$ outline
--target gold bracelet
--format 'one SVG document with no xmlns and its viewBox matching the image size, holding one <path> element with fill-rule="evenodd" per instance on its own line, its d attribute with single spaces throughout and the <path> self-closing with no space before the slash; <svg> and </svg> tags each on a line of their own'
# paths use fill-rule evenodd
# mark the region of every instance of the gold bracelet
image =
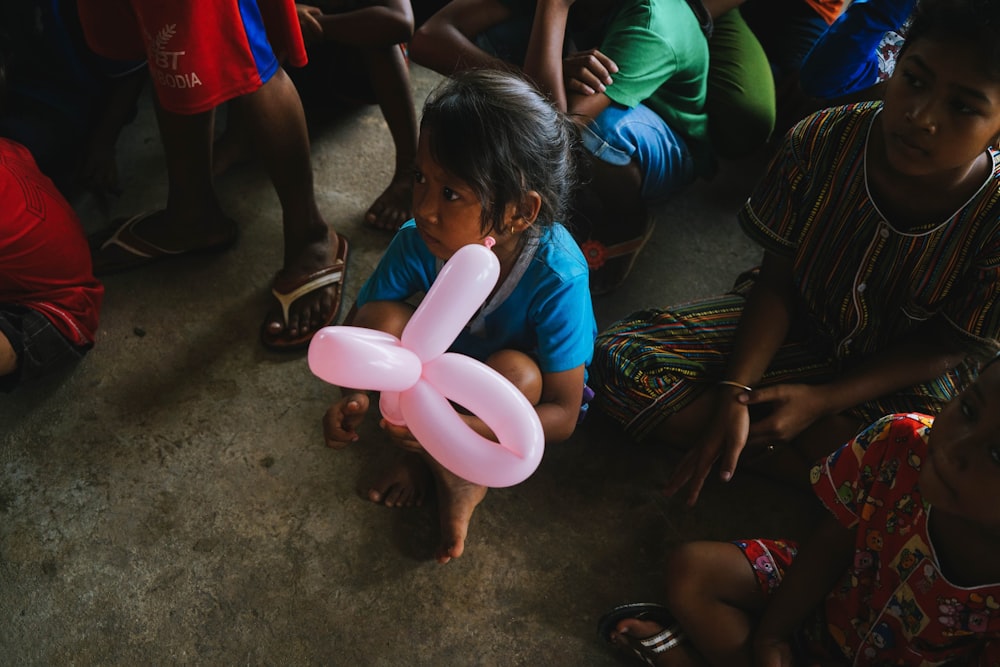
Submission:
<svg viewBox="0 0 1000 667">
<path fill-rule="evenodd" d="M 735 381 L 727 380 L 719 380 L 718 384 L 737 388 L 741 389 L 747 392 L 752 392 L 753 390 L 751 387 Z"/>
</svg>

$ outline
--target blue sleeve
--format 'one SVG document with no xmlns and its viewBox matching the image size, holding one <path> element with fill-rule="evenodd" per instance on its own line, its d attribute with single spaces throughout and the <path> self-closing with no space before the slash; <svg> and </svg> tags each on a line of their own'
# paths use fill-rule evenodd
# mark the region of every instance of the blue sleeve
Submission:
<svg viewBox="0 0 1000 667">
<path fill-rule="evenodd" d="M 372 274 L 368 278 L 358 293 L 356 305 L 360 307 L 371 301 L 401 301 L 428 290 L 437 274 L 437 262 L 420 237 L 412 220 L 403 225 L 393 238 Z"/>
<path fill-rule="evenodd" d="M 855 0 L 844 13 L 817 42 L 805 59 L 801 68 L 800 79 L 802 90 L 810 96 L 826 99 L 836 98 L 877 84 L 879 62 L 877 49 L 886 32 L 899 30 L 905 23 L 916 4 L 916 0 Z"/>
<path fill-rule="evenodd" d="M 543 372 L 550 373 L 571 370 L 581 365 L 589 366 L 593 354 L 594 342 L 597 332 L 587 274 L 562 282 L 554 289 L 540 295 L 533 308 L 537 337 L 539 366 Z"/>
</svg>

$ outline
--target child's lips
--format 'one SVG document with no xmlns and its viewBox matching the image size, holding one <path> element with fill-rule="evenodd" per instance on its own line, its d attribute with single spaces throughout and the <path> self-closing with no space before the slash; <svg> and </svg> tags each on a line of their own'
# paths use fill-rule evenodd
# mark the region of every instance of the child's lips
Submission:
<svg viewBox="0 0 1000 667">
<path fill-rule="evenodd" d="M 906 151 L 910 153 L 925 156 L 929 156 L 929 151 L 920 144 L 910 139 L 906 136 L 901 134 L 896 134 L 894 137 L 897 143 Z"/>
</svg>

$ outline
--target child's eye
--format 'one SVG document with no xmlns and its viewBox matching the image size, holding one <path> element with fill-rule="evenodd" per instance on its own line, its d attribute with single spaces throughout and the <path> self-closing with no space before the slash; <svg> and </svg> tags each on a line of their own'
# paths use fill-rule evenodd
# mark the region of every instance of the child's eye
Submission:
<svg viewBox="0 0 1000 667">
<path fill-rule="evenodd" d="M 454 201 L 459 199 L 459 195 L 455 191 L 448 187 L 444 187 L 442 191 L 443 195 L 447 201 Z"/>
<path fill-rule="evenodd" d="M 960 402 L 960 408 L 962 413 L 967 419 L 974 420 L 976 417 L 976 411 L 971 404 L 966 401 L 962 400 Z"/>
<path fill-rule="evenodd" d="M 901 73 L 902 78 L 912 87 L 917 88 L 923 88 L 923 81 L 912 73 L 904 70 Z"/>
<path fill-rule="evenodd" d="M 970 106 L 966 104 L 960 100 L 955 100 L 952 104 L 953 108 L 961 114 L 966 115 L 974 115 L 980 113 L 977 109 Z"/>
<path fill-rule="evenodd" d="M 414 182 L 418 184 L 422 184 L 426 181 L 423 173 L 418 170 L 414 170 L 413 175 Z"/>
</svg>

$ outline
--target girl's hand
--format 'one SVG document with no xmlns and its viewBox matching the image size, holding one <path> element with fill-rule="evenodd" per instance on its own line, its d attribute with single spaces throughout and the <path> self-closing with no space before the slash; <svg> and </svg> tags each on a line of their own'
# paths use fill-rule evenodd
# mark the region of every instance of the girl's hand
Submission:
<svg viewBox="0 0 1000 667">
<path fill-rule="evenodd" d="M 319 17 L 323 16 L 323 11 L 318 7 L 302 4 L 296 4 L 296 9 L 304 42 L 307 46 L 316 43 L 321 42 L 324 38 L 322 25 L 319 22 Z"/>
<path fill-rule="evenodd" d="M 747 444 L 751 446 L 763 446 L 789 443 L 816 421 L 829 413 L 829 407 L 824 397 L 822 385 L 786 384 L 761 388 L 738 398 L 749 406 L 758 406 L 765 409 L 767 414 L 751 424 Z"/>
<path fill-rule="evenodd" d="M 716 390 L 716 404 L 711 421 L 712 425 L 699 444 L 686 454 L 663 490 L 664 495 L 672 496 L 685 486 L 689 489 L 686 501 L 689 506 L 695 505 L 707 477 L 717 460 L 721 460 L 720 471 L 723 480 L 728 481 L 734 473 L 739 456 L 746 444 L 750 424 L 749 413 L 746 403 L 737 400 L 748 393 L 721 384 Z"/>
<path fill-rule="evenodd" d="M 396 445 L 412 452 L 421 452 L 423 448 L 406 426 L 397 426 L 390 423 L 383 418 L 379 425 L 390 437 Z"/>
<path fill-rule="evenodd" d="M 363 419 L 369 407 L 370 400 L 367 394 L 360 392 L 354 392 L 344 396 L 336 403 L 330 407 L 324 416 L 324 433 L 327 446 L 337 449 L 341 449 L 350 443 L 359 439 L 356 429 Z"/>
<path fill-rule="evenodd" d="M 619 71 L 616 63 L 607 56 L 595 48 L 590 50 L 574 53 L 563 59 L 563 71 L 564 83 L 567 93 L 576 93 L 586 95 L 593 95 L 599 92 L 604 92 L 605 88 L 613 82 L 611 75 Z"/>
</svg>

